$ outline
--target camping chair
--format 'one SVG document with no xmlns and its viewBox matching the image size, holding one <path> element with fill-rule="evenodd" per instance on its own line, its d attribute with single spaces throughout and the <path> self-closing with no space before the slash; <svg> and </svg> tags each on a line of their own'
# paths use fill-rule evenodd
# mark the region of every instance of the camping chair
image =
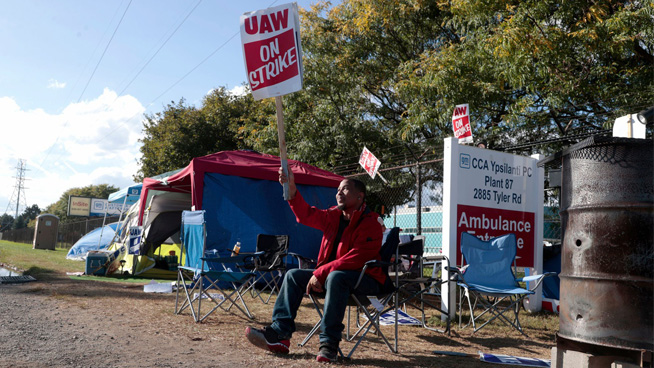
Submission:
<svg viewBox="0 0 654 368">
<path fill-rule="evenodd" d="M 346 357 L 349 359 L 362 341 L 372 328 L 380 336 L 391 352 L 398 353 L 398 330 L 397 289 L 388 274 L 388 268 L 394 265 L 391 260 L 395 254 L 399 241 L 399 227 L 391 230 L 380 251 L 380 261 L 372 260 L 365 263 L 354 289 L 358 287 L 368 267 L 382 267 L 387 275 L 387 282 L 376 295 L 361 295 L 351 294 L 348 304 L 346 335 L 346 341 L 352 341 L 358 337 L 358 339 Z M 394 343 L 391 344 L 380 328 L 380 317 L 390 311 L 394 311 Z M 304 346 L 319 329 L 323 318 L 322 312 L 323 308 L 316 295 L 309 296 L 320 318 L 302 342 L 297 346 Z M 357 323 L 358 329 L 350 335 L 350 307 L 356 307 Z M 359 312 L 365 314 L 366 322 L 359 323 Z M 345 356 L 339 346 L 339 355 L 345 359 Z"/>
<path fill-rule="evenodd" d="M 178 266 L 178 272 L 176 286 L 175 314 L 179 314 L 186 309 L 190 309 L 193 318 L 197 323 L 198 319 L 197 312 L 193 305 L 197 298 L 199 289 L 200 283 L 196 282 L 198 276 L 202 271 L 200 259 L 204 253 L 206 237 L 206 226 L 204 218 L 205 211 L 182 211 L 182 223 L 180 231 L 181 245 L 181 250 L 180 259 L 184 258 L 184 264 Z M 185 298 L 180 302 L 180 294 L 183 290 Z"/>
<path fill-rule="evenodd" d="M 257 239 L 256 252 L 261 254 L 255 258 L 252 264 L 244 266 L 257 274 L 257 276 L 251 283 L 249 287 L 253 297 L 258 297 L 264 304 L 268 304 L 271 298 L 274 294 L 279 292 L 280 285 L 287 267 L 286 256 L 288 255 L 289 235 L 278 235 L 258 234 Z M 264 283 L 263 287 L 257 291 L 255 284 Z M 268 297 L 264 299 L 262 293 L 270 289 Z"/>
<path fill-rule="evenodd" d="M 244 272 L 232 271 L 231 266 L 237 269 L 245 262 L 256 257 L 258 253 L 233 256 L 216 257 L 216 251 L 205 251 L 206 237 L 206 227 L 204 219 L 204 211 L 183 211 L 181 236 L 182 242 L 182 252 L 186 252 L 185 262 L 184 266 L 178 266 L 177 288 L 175 307 L 175 313 L 179 314 L 188 307 L 196 322 L 201 322 L 219 308 L 229 311 L 233 305 L 249 318 L 253 318 L 242 296 L 243 292 L 256 274 L 252 272 Z M 207 299 L 215 304 L 213 308 L 202 316 L 201 309 L 203 299 Z M 185 298 L 180 304 L 179 294 L 183 290 Z M 205 257 L 208 252 L 213 257 Z M 230 285 L 232 290 L 227 290 Z M 239 300 L 241 305 L 236 304 Z"/>
<path fill-rule="evenodd" d="M 419 235 L 414 237 L 410 242 L 404 243 L 400 243 L 397 249 L 398 268 L 394 274 L 397 278 L 397 283 L 399 296 L 399 304 L 408 317 L 407 305 L 419 311 L 421 315 L 419 323 L 423 328 L 442 333 L 446 332 L 450 334 L 450 322 L 447 311 L 443 310 L 440 305 L 436 305 L 434 301 L 435 297 L 440 298 L 440 285 L 450 281 L 447 277 L 438 277 L 437 266 L 444 261 L 449 268 L 449 259 L 444 255 L 433 256 L 429 257 L 433 270 L 431 276 L 426 276 L 425 269 L 426 257 L 423 257 L 424 249 L 425 237 Z M 446 322 L 446 328 L 442 330 L 428 326 L 427 324 L 425 310 L 429 307 L 441 313 Z M 409 268 L 403 271 L 401 265 L 406 264 L 408 260 Z"/>
<path fill-rule="evenodd" d="M 534 292 L 545 276 L 550 276 L 554 273 L 549 273 L 516 279 L 512 265 L 515 261 L 517 249 L 515 234 L 508 234 L 484 241 L 471 234 L 464 232 L 461 236 L 461 249 L 463 260 L 467 265 L 460 268 L 452 268 L 456 273 L 457 284 L 461 289 L 459 296 L 459 326 L 461 326 L 461 313 L 464 294 L 470 309 L 470 321 L 475 333 L 493 320 L 498 319 L 526 336 L 519 322 L 519 312 L 523 299 Z M 477 320 L 486 313 L 490 315 L 489 319 L 477 327 Z M 532 288 L 526 289 L 520 286 L 519 282 L 529 282 Z M 479 304 L 485 310 L 475 315 L 474 310 Z M 512 316 L 505 315 L 508 311 L 512 311 Z"/>
</svg>

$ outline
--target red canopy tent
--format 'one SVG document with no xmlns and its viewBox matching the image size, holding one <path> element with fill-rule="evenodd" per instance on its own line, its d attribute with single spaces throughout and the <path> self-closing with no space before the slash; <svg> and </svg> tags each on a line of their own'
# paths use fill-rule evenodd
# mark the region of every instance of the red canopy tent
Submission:
<svg viewBox="0 0 654 368">
<path fill-rule="evenodd" d="M 248 178 L 278 181 L 278 170 L 280 166 L 280 157 L 251 151 L 240 150 L 242 151 L 224 151 L 213 154 L 192 159 L 188 166 L 172 176 L 160 180 L 149 178 L 144 179 L 140 199 L 139 225 L 142 225 L 144 211 L 146 207 L 149 190 L 157 190 L 173 192 L 191 193 L 192 204 L 196 210 L 202 209 L 204 178 L 204 173 L 214 173 L 237 176 Z M 343 177 L 307 164 L 293 160 L 288 160 L 289 168 L 294 174 L 296 184 L 312 185 L 337 188 Z"/>
</svg>

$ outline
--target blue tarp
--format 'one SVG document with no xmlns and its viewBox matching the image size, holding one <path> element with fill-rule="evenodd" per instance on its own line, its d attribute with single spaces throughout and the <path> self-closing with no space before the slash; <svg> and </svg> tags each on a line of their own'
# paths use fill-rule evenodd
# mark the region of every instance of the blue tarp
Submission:
<svg viewBox="0 0 654 368">
<path fill-rule="evenodd" d="M 256 248 L 256 239 L 258 234 L 289 235 L 289 251 L 294 252 L 313 259 L 317 258 L 322 235 L 320 231 L 297 223 L 295 217 L 288 204 L 283 198 L 281 185 L 277 181 L 255 179 L 206 172 L 204 179 L 203 208 L 206 212 L 207 250 L 214 249 L 222 251 L 232 248 L 238 240 L 241 244 L 241 252 L 254 252 Z M 324 209 L 336 205 L 335 195 L 337 188 L 306 185 L 298 185 L 298 189 L 308 204 Z"/>
<path fill-rule="evenodd" d="M 69 251 L 66 258 L 73 260 L 84 260 L 88 252 L 92 250 L 100 250 L 108 248 L 113 237 L 120 227 L 120 223 L 116 222 L 104 226 L 104 231 L 103 227 L 97 228 L 86 234 L 73 245 Z"/>
</svg>

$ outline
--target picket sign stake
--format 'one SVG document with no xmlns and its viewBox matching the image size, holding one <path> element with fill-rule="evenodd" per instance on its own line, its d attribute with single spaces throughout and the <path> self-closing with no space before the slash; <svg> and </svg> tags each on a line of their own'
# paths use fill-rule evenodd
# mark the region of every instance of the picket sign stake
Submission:
<svg viewBox="0 0 654 368">
<path fill-rule="evenodd" d="M 288 177 L 288 166 L 286 145 L 285 136 L 284 120 L 283 115 L 283 107 L 282 96 L 275 96 L 276 112 L 278 132 L 278 139 L 280 155 L 282 169 L 284 174 Z M 284 200 L 290 200 L 289 184 L 287 180 L 287 182 L 283 184 L 283 196 Z"/>
<path fill-rule="evenodd" d="M 299 29 L 300 25 L 298 6 L 296 2 L 245 13 L 240 17 L 241 40 L 246 71 L 252 94 L 255 101 L 271 97 L 275 97 L 281 167 L 284 174 L 288 177 L 289 173 L 284 127 L 282 95 L 291 93 L 301 90 L 303 82 L 302 51 Z M 290 200 L 289 183 L 284 183 L 283 188 L 283 194 L 284 200 Z"/>
</svg>

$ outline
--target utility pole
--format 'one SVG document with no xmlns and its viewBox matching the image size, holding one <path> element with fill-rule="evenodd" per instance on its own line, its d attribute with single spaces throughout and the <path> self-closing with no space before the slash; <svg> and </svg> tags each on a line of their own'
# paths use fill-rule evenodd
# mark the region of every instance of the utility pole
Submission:
<svg viewBox="0 0 654 368">
<path fill-rule="evenodd" d="M 25 192 L 25 188 L 24 184 L 26 179 L 25 174 L 26 170 L 26 160 L 20 159 L 19 160 L 16 167 L 17 172 L 15 177 L 16 181 L 14 188 L 14 191 L 6 209 L 5 213 L 7 213 L 11 210 L 15 208 L 15 212 L 14 221 L 17 219 L 20 213 L 19 211 L 22 205 L 23 212 L 27 208 Z"/>
</svg>

